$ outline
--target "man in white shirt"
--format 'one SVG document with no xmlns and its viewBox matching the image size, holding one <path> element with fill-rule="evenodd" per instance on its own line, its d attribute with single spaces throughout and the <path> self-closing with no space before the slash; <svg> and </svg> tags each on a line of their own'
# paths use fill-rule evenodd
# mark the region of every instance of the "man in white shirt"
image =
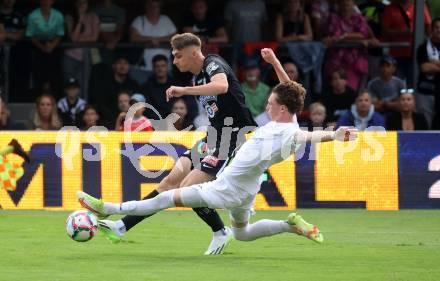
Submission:
<svg viewBox="0 0 440 281">
<path fill-rule="evenodd" d="M 223 208 L 228 210 L 230 214 L 232 229 L 235 239 L 243 241 L 249 241 L 285 232 L 296 233 L 319 243 L 323 243 L 323 237 L 318 228 L 308 223 L 295 213 L 291 213 L 286 220 L 260 220 L 252 224 L 248 224 L 256 196 L 260 189 L 260 175 L 273 164 L 280 162 L 287 158 L 298 149 L 301 144 L 308 141 L 323 142 L 334 140 L 347 141 L 356 139 L 357 129 L 339 128 L 336 132 L 322 131 L 306 132 L 299 129 L 295 116 L 303 107 L 306 90 L 299 84 L 290 80 L 271 49 L 262 49 L 262 57 L 274 66 L 280 82 L 273 90 L 268 99 L 267 111 L 272 121 L 257 130 L 253 136 L 241 147 L 214 181 L 190 186 L 164 192 L 152 199 L 126 202 L 119 204 L 103 202 L 79 190 L 77 196 L 81 205 L 101 217 L 114 214 L 147 215 L 172 207 L 198 207 Z"/>
<path fill-rule="evenodd" d="M 161 15 L 161 2 L 157 0 L 147 0 L 145 4 L 145 14 L 135 18 L 131 25 L 130 32 L 130 37 L 132 42 L 148 44 L 148 47 L 144 51 L 143 55 L 144 59 L 145 69 L 150 71 L 153 69 L 152 62 L 153 57 L 159 54 L 162 54 L 170 58 L 170 50 L 165 48 L 159 48 L 160 44 L 165 43 L 169 43 L 170 38 L 175 34 L 177 30 L 176 27 L 169 17 L 165 15 Z"/>
</svg>

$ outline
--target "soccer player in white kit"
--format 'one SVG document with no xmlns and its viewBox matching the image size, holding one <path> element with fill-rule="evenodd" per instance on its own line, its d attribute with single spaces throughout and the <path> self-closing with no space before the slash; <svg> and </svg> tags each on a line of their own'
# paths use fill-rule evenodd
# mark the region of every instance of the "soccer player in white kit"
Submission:
<svg viewBox="0 0 440 281">
<path fill-rule="evenodd" d="M 296 233 L 320 243 L 324 240 L 317 227 L 304 221 L 297 213 L 291 213 L 286 220 L 269 220 L 263 219 L 251 224 L 249 222 L 255 198 L 260 189 L 260 177 L 271 165 L 283 161 L 298 149 L 300 145 L 306 142 L 347 141 L 355 140 L 357 136 L 357 129 L 342 127 L 335 131 L 320 131 L 308 132 L 300 130 L 299 126 L 296 120 L 296 113 L 302 110 L 306 91 L 301 85 L 290 80 L 275 55 L 271 49 L 262 49 L 261 53 L 263 58 L 274 67 L 280 82 L 272 91 L 269 97 L 266 110 L 272 121 L 256 130 L 253 136 L 239 148 L 235 156 L 218 176 L 216 180 L 164 192 L 154 198 L 140 201 L 130 201 L 122 203 L 107 203 L 93 197 L 81 191 L 76 192 L 78 199 L 82 206 L 90 210 L 101 217 L 116 214 L 123 214 L 145 216 L 171 207 L 207 207 L 215 209 L 221 208 L 229 211 L 234 239 L 244 241 L 249 241 L 285 232 Z"/>
</svg>

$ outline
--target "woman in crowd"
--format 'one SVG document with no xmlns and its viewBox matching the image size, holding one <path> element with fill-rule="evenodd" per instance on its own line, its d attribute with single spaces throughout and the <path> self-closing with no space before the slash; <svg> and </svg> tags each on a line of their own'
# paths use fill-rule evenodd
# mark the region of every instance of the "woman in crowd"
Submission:
<svg viewBox="0 0 440 281">
<path fill-rule="evenodd" d="M 338 12 L 330 14 L 328 27 L 329 27 L 328 37 L 323 40 L 329 46 L 338 43 L 359 43 L 366 47 L 375 46 L 379 43 L 370 30 L 366 21 L 360 13 L 355 12 L 353 0 L 338 0 Z M 324 69 L 327 79 L 336 69 L 342 69 L 347 73 L 348 79 L 348 85 L 351 89 L 356 90 L 361 86 L 361 81 L 368 73 L 368 67 L 367 50 L 360 48 L 333 48 L 328 51 L 327 59 L 325 63 Z"/>
<path fill-rule="evenodd" d="M 278 14 L 276 20 L 276 38 L 278 42 L 305 41 L 311 41 L 313 38 L 313 36 L 310 19 L 309 15 L 304 11 L 304 0 L 288 0 L 285 4 L 284 9 L 282 14 Z"/>
<path fill-rule="evenodd" d="M 61 128 L 62 124 L 57 112 L 56 102 L 53 96 L 44 94 L 37 98 L 35 105 L 36 105 L 36 109 L 32 120 L 31 129 L 38 130 L 57 130 Z"/>
<path fill-rule="evenodd" d="M 95 107 L 91 105 L 87 105 L 84 110 L 82 118 L 83 125 L 81 129 L 82 131 L 86 131 L 92 127 L 97 126 L 98 126 L 99 119 L 99 115 Z"/>
<path fill-rule="evenodd" d="M 402 89 L 399 99 L 400 108 L 399 112 L 393 112 L 388 115 L 386 121 L 387 126 L 385 127 L 389 130 L 404 131 L 425 130 L 428 130 L 428 125 L 424 115 L 420 113 L 414 112 L 415 108 L 415 102 L 414 91 L 411 89 Z"/>
<path fill-rule="evenodd" d="M 187 105 L 184 99 L 183 98 L 179 98 L 175 100 L 174 100 L 172 105 L 171 112 L 178 115 L 179 119 L 175 122 L 172 124 L 168 124 L 168 130 L 177 130 L 179 131 L 187 129 L 191 130 L 195 130 L 195 128 L 193 124 L 189 119 L 188 121 L 188 110 Z"/>
</svg>

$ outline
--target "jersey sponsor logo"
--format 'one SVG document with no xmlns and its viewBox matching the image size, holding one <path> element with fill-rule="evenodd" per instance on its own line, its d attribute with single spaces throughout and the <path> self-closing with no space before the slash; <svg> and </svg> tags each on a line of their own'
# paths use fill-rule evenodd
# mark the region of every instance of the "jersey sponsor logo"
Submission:
<svg viewBox="0 0 440 281">
<path fill-rule="evenodd" d="M 211 62 L 211 64 L 210 62 L 206 68 L 206 73 L 207 71 L 208 75 L 212 75 L 213 72 L 219 68 L 219 65 L 217 63 L 213 62 Z"/>
<path fill-rule="evenodd" d="M 205 163 L 211 166 L 212 167 L 217 167 L 218 163 L 219 163 L 219 159 L 217 157 L 210 155 L 205 157 L 204 157 L 202 161 L 201 160 L 203 167 L 205 164 L 203 163 Z"/>
<path fill-rule="evenodd" d="M 214 103 L 210 105 L 206 104 L 205 107 L 206 112 L 209 118 L 213 118 L 218 110 L 218 108 L 216 104 L 217 103 Z"/>
<path fill-rule="evenodd" d="M 209 103 L 207 102 L 213 101 L 217 101 L 217 97 L 215 96 L 199 96 L 199 102 L 204 106 L 205 106 Z"/>
</svg>

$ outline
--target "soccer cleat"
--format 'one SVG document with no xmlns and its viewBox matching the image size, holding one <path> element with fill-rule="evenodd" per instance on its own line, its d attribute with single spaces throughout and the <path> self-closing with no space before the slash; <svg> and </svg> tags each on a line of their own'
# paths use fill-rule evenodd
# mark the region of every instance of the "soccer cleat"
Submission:
<svg viewBox="0 0 440 281">
<path fill-rule="evenodd" d="M 77 191 L 77 198 L 81 206 L 97 215 L 98 218 L 101 219 L 108 217 L 104 210 L 104 204 L 102 200 L 101 199 L 97 199 L 90 195 L 82 191 Z"/>
<path fill-rule="evenodd" d="M 13 147 L 13 153 L 21 157 L 25 160 L 25 162 L 29 163 L 30 161 L 29 155 L 28 155 L 22 147 L 20 143 L 15 139 L 13 139 L 9 142 L 8 146 L 9 145 Z"/>
<path fill-rule="evenodd" d="M 318 243 L 323 243 L 324 238 L 322 234 L 316 226 L 306 222 L 301 216 L 295 213 L 290 213 L 287 219 L 287 223 L 290 225 L 295 226 L 299 233 L 298 234 L 305 236 L 305 237 Z"/>
<path fill-rule="evenodd" d="M 98 226 L 99 232 L 103 234 L 112 244 L 115 244 L 121 242 L 122 238 L 121 239 L 122 235 L 118 234 L 118 230 L 114 221 L 108 220 L 98 220 Z"/>
<path fill-rule="evenodd" d="M 224 251 L 228 244 L 232 241 L 233 237 L 231 229 L 229 227 L 225 227 L 224 232 L 223 230 L 223 235 L 216 235 L 214 234 L 213 238 L 207 250 L 204 254 L 205 255 L 218 255 L 223 254 Z"/>
</svg>

